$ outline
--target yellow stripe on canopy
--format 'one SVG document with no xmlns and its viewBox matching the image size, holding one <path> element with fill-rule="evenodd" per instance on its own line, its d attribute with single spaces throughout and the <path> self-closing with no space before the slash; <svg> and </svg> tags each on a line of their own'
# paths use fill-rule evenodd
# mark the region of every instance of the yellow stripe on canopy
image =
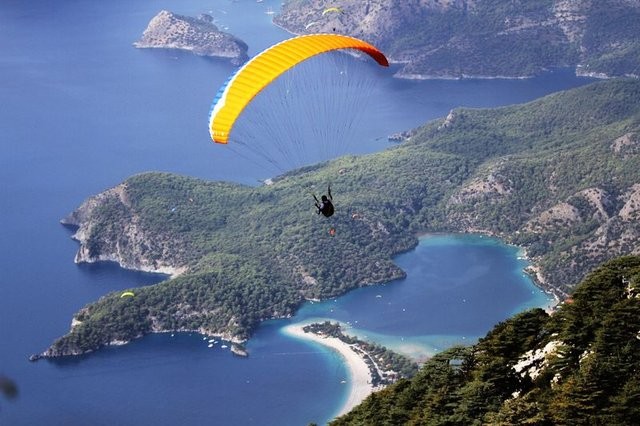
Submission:
<svg viewBox="0 0 640 426">
<path fill-rule="evenodd" d="M 310 34 L 292 38 L 279 43 L 265 50 L 246 63 L 229 81 L 219 93 L 212 108 L 209 120 L 210 135 L 214 142 L 227 143 L 232 128 L 237 118 L 252 99 L 262 90 L 279 76 L 299 63 L 315 55 L 339 49 L 357 49 L 369 55 L 381 66 L 389 66 L 388 61 L 384 54 L 370 44 L 356 38 L 337 34 Z"/>
</svg>

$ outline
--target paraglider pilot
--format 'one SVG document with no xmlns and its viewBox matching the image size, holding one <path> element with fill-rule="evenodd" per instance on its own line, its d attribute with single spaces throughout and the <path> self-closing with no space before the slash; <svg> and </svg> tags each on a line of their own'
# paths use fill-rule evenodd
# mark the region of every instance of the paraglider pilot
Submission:
<svg viewBox="0 0 640 426">
<path fill-rule="evenodd" d="M 315 205 L 318 210 L 317 212 L 318 214 L 322 213 L 326 217 L 331 217 L 334 213 L 334 207 L 332 203 L 332 197 L 330 185 L 328 187 L 328 195 L 321 195 L 321 201 L 319 201 L 315 194 L 312 194 L 315 200 Z"/>
</svg>

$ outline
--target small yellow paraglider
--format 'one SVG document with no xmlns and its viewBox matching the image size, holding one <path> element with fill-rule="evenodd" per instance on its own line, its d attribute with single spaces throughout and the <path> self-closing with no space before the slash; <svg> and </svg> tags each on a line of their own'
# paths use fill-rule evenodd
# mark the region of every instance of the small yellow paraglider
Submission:
<svg viewBox="0 0 640 426">
<path fill-rule="evenodd" d="M 342 13 L 342 11 L 340 8 L 336 7 L 331 7 L 326 9 L 322 12 L 322 16 L 327 15 L 325 14 L 333 12 L 338 13 Z"/>
<path fill-rule="evenodd" d="M 133 292 L 129 291 L 124 291 L 120 296 L 120 298 L 129 297 L 133 297 L 136 295 Z"/>
</svg>

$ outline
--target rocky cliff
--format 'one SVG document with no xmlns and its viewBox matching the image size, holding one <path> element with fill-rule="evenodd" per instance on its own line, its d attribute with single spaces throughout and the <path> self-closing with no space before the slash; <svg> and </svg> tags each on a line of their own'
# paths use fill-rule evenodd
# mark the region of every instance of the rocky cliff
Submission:
<svg viewBox="0 0 640 426">
<path fill-rule="evenodd" d="M 640 74 L 640 1 L 547 0 L 538 2 L 485 0 L 371 0 L 356 2 L 340 2 L 338 11 L 326 12 L 327 8 L 338 5 L 325 0 L 311 0 L 304 2 L 289 0 L 284 6 L 281 14 L 274 19 L 275 23 L 294 33 L 335 32 L 362 38 L 377 45 L 395 62 L 402 64 L 396 76 L 406 78 L 519 77 L 532 75 L 554 67 L 576 67 L 578 73 L 601 77 Z"/>
<path fill-rule="evenodd" d="M 177 49 L 190 51 L 197 55 L 228 59 L 234 64 L 239 65 L 248 59 L 247 53 L 248 47 L 244 42 L 229 34 L 221 31 L 212 23 L 212 19 L 208 14 L 195 18 L 179 15 L 163 10 L 156 15 L 149 23 L 140 40 L 133 44 L 138 48 L 154 48 Z"/>
<path fill-rule="evenodd" d="M 74 259 L 75 263 L 92 263 L 102 261 L 111 261 L 116 262 L 124 268 L 173 275 L 179 275 L 187 269 L 180 257 L 176 257 L 176 250 L 180 254 L 179 243 L 176 239 L 163 238 L 162 234 L 155 233 L 151 235 L 140 223 L 140 215 L 133 211 L 126 190 L 126 184 L 121 184 L 115 187 L 88 199 L 79 207 L 61 221 L 63 225 L 77 229 L 72 238 L 79 242 L 80 246 Z M 103 213 L 97 213 L 98 209 L 121 212 L 126 221 L 105 225 L 93 219 Z M 112 226 L 112 230 L 104 228 Z"/>
</svg>

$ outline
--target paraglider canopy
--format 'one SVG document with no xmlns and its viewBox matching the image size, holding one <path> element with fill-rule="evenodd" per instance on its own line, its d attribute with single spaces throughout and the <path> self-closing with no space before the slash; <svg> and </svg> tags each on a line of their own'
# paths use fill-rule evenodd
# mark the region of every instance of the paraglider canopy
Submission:
<svg viewBox="0 0 640 426">
<path fill-rule="evenodd" d="M 209 119 L 209 126 L 211 138 L 215 142 L 224 144 L 228 143 L 230 133 L 237 118 L 256 95 L 279 76 L 298 64 L 318 54 L 341 49 L 356 49 L 369 55 L 381 66 L 389 66 L 388 60 L 381 51 L 372 45 L 362 40 L 347 36 L 335 34 L 308 34 L 288 39 L 269 48 L 257 55 L 240 68 L 219 91 L 214 100 Z"/>
<path fill-rule="evenodd" d="M 120 296 L 120 298 L 129 297 L 133 297 L 136 295 L 133 292 L 129 291 L 124 291 Z"/>
<path fill-rule="evenodd" d="M 342 11 L 340 8 L 336 7 L 332 7 L 325 9 L 322 13 L 323 16 L 327 14 L 328 13 L 334 12 L 337 13 L 342 13 Z"/>
</svg>

